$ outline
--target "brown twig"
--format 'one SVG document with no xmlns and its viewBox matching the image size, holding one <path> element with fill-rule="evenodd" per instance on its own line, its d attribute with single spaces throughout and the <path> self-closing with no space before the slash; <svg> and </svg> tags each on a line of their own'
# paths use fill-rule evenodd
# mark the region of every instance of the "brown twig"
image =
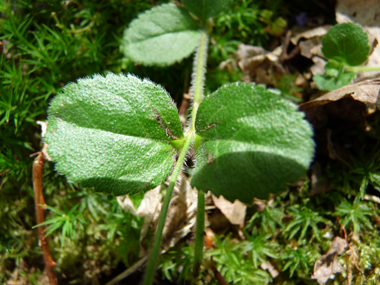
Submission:
<svg viewBox="0 0 380 285">
<path fill-rule="evenodd" d="M 46 159 L 42 152 L 39 152 L 31 155 L 31 157 L 37 155 L 34 161 L 33 166 L 33 185 L 34 191 L 35 207 L 37 222 L 39 224 L 45 222 L 44 213 L 45 209 L 44 207 L 45 203 L 43 195 L 43 185 L 42 181 L 44 164 Z M 56 264 L 51 257 L 47 238 L 45 238 L 45 230 L 46 226 L 39 226 L 38 228 L 39 240 L 43 255 L 46 271 L 51 285 L 58 285 L 53 271 L 53 268 Z"/>
<path fill-rule="evenodd" d="M 142 258 L 126 270 L 117 276 L 107 283 L 105 284 L 108 285 L 114 285 L 120 282 L 127 277 L 138 270 L 146 263 L 148 259 L 148 255 Z"/>
<path fill-rule="evenodd" d="M 283 62 L 291 59 L 298 55 L 300 51 L 300 47 L 298 46 L 296 46 L 288 55 L 287 50 L 289 46 L 291 34 L 291 31 L 288 31 L 285 36 L 285 38 L 282 44 L 282 49 L 283 47 L 282 53 L 279 58 L 280 62 Z"/>
<path fill-rule="evenodd" d="M 213 272 L 216 279 L 220 285 L 228 285 L 228 283 L 225 279 L 217 269 L 214 261 L 212 257 L 211 258 L 211 267 Z"/>
<path fill-rule="evenodd" d="M 344 237 L 346 241 L 348 246 L 352 253 L 353 262 L 358 271 L 363 275 L 364 274 L 363 272 L 358 266 L 355 259 L 355 254 L 351 247 L 349 241 L 348 243 L 347 233 L 344 227 L 340 221 L 340 219 L 341 218 L 337 217 L 337 220 L 344 233 Z M 347 275 L 348 277 L 348 274 Z"/>
</svg>

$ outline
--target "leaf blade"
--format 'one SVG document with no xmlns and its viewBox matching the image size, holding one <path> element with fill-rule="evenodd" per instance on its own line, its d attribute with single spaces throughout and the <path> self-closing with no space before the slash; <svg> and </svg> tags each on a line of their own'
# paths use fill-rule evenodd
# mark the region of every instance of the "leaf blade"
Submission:
<svg viewBox="0 0 380 285">
<path fill-rule="evenodd" d="M 65 87 L 63 92 L 54 99 L 48 112 L 49 116 L 49 122 L 45 139 L 48 145 L 49 155 L 57 162 L 56 169 L 67 176 L 70 181 L 78 182 L 85 187 L 95 187 L 95 191 L 111 193 L 115 195 L 131 194 L 151 189 L 161 183 L 169 173 L 174 162 L 173 157 L 177 150 L 170 143 L 183 139 L 183 133 L 176 109 L 172 101 L 163 89 L 147 80 L 143 81 L 131 75 L 126 76 L 109 74 L 105 77 L 97 75 L 90 79 L 80 79 L 77 84 L 71 84 Z"/>
<path fill-rule="evenodd" d="M 322 52 L 326 58 L 335 60 L 339 62 L 343 62 L 351 66 L 356 66 L 362 64 L 368 57 L 371 48 L 368 42 L 368 37 L 359 24 L 349 23 L 343 23 L 331 27 L 326 36 L 322 38 Z"/>
<path fill-rule="evenodd" d="M 311 139 L 312 133 L 310 126 L 303 118 L 303 114 L 296 111 L 296 105 L 280 99 L 277 94 L 262 87 L 244 84 L 233 84 L 223 87 L 203 100 L 199 108 L 196 120 L 196 127 L 197 135 L 202 137 L 197 152 L 197 167 L 192 179 L 192 186 L 204 190 L 211 190 L 215 196 L 223 195 L 227 199 L 231 201 L 238 199 L 243 202 L 251 203 L 253 198 L 267 198 L 269 193 L 275 193 L 285 189 L 287 182 L 292 182 L 303 175 L 309 164 L 313 153 L 314 144 Z"/>
<path fill-rule="evenodd" d="M 200 35 L 198 31 L 199 27 L 197 23 L 189 14 L 185 9 L 171 4 L 168 4 L 159 6 L 139 15 L 139 17 L 132 22 L 129 28 L 125 30 L 121 48 L 126 56 L 134 61 L 147 65 L 157 65 L 161 66 L 168 65 L 178 62 L 187 57 L 193 52 L 198 44 Z"/>
</svg>

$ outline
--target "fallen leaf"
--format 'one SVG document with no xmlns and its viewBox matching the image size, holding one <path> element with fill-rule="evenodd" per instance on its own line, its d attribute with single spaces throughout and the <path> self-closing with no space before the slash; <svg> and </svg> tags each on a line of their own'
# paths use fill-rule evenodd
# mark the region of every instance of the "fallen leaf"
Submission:
<svg viewBox="0 0 380 285">
<path fill-rule="evenodd" d="M 316 75 L 318 73 L 324 74 L 325 73 L 324 66 L 325 66 L 327 61 L 324 59 L 318 56 L 314 56 L 311 58 L 314 63 L 315 64 L 310 67 L 311 74 Z"/>
<path fill-rule="evenodd" d="M 326 35 L 330 27 L 331 26 L 321 26 L 316 28 L 301 32 L 297 34 L 290 39 L 293 44 L 298 46 L 300 50 L 300 53 L 303 57 L 311 59 L 314 63 L 310 68 L 312 74 L 314 75 L 318 73 L 324 74 L 324 67 L 327 61 L 325 60 L 321 50 L 322 45 L 321 43 L 322 37 Z"/>
<path fill-rule="evenodd" d="M 176 185 L 173 192 L 173 196 L 170 203 L 163 231 L 162 244 L 162 248 L 165 250 L 173 246 L 182 238 L 190 233 L 194 227 L 196 220 L 197 198 L 197 190 L 192 188 L 191 187 L 188 179 L 184 174 L 182 176 L 180 185 Z M 147 254 L 146 249 L 142 245 L 150 227 L 157 225 L 162 206 L 162 202 L 161 185 L 151 190 L 146 192 L 143 199 L 140 204 L 137 210 L 128 195 L 118 196 L 117 200 L 119 204 L 124 210 L 140 217 L 144 217 L 144 222 L 140 232 L 140 256 L 143 256 Z"/>
<path fill-rule="evenodd" d="M 267 51 L 261 47 L 255 46 L 240 44 L 236 53 L 236 58 L 238 65 L 245 75 L 243 80 L 248 83 L 253 81 L 259 84 L 261 83 L 269 85 L 274 86 L 274 77 L 279 77 L 284 74 L 285 74 L 285 70 L 281 64 L 279 58 L 282 53 L 282 47 L 280 46 L 276 48 L 273 52 Z"/>
<path fill-rule="evenodd" d="M 165 224 L 163 231 L 163 238 L 162 247 L 166 250 L 173 246 L 181 239 L 189 234 L 194 228 L 196 222 L 196 218 L 198 197 L 198 191 L 190 186 L 189 179 L 184 175 L 182 175 L 180 184 L 174 188 L 173 198 L 171 200 Z M 207 224 L 207 219 L 205 216 L 205 221 Z"/>
<path fill-rule="evenodd" d="M 140 243 L 144 239 L 148 231 L 151 224 L 158 220 L 161 209 L 162 203 L 161 205 L 162 195 L 160 192 L 162 186 L 158 186 L 158 187 L 146 192 L 142 201 L 137 210 L 135 208 L 133 204 L 128 195 L 120 196 L 117 197 L 117 202 L 118 200 L 119 205 L 123 207 L 124 211 L 129 212 L 140 217 L 144 217 L 144 223 L 140 231 Z"/>
<path fill-rule="evenodd" d="M 379 26 L 380 10 L 380 6 L 378 0 L 368 0 L 364 1 L 350 0 L 339 0 L 336 7 L 336 12 L 342 14 L 346 15 L 350 15 L 350 18 L 355 22 L 360 24 L 364 26 Z"/>
<path fill-rule="evenodd" d="M 339 237 L 335 237 L 330 248 L 327 253 L 321 256 L 316 262 L 314 266 L 314 273 L 311 277 L 311 279 L 316 279 L 319 284 L 322 285 L 326 283 L 330 279 L 335 279 L 335 274 L 343 271 L 343 268 L 337 259 L 336 256 L 342 253 L 348 246 L 346 240 Z"/>
<path fill-rule="evenodd" d="M 368 80 L 362 82 L 351 84 L 330 92 L 314 100 L 304 103 L 300 105 L 300 110 L 306 112 L 306 117 L 315 127 L 319 127 L 324 124 L 328 115 L 336 116 L 352 122 L 359 122 L 365 119 L 367 115 L 380 108 L 379 95 L 380 97 L 380 78 Z"/>
<path fill-rule="evenodd" d="M 297 45 L 301 39 L 309 39 L 316 38 L 316 37 L 320 38 L 326 34 L 328 30 L 328 27 L 319 27 L 305 31 L 302 32 L 296 35 L 291 38 L 291 42 L 295 45 Z"/>
<path fill-rule="evenodd" d="M 216 207 L 221 211 L 230 222 L 231 224 L 236 225 L 240 225 L 244 224 L 247 206 L 244 204 L 238 200 L 236 200 L 232 203 L 224 198 L 222 195 L 218 198 L 212 194 L 212 198 Z"/>
<path fill-rule="evenodd" d="M 326 104 L 332 101 L 337 101 L 343 98 L 347 98 L 349 97 L 355 100 L 365 103 L 368 107 L 373 109 L 380 108 L 377 103 L 380 95 L 380 78 L 378 78 L 348 85 L 338 89 L 330 92 L 312 101 L 301 104 L 301 110 L 306 110 L 314 106 L 318 106 Z"/>
<path fill-rule="evenodd" d="M 314 56 L 324 57 L 323 56 L 321 49 L 321 40 L 320 36 L 315 38 L 310 39 L 303 41 L 302 40 L 299 44 L 300 50 L 301 55 L 307 58 L 311 58 Z"/>
</svg>

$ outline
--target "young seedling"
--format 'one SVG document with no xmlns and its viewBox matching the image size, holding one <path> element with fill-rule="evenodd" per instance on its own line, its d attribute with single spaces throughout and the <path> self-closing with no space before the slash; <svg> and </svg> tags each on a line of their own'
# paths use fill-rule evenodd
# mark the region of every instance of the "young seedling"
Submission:
<svg viewBox="0 0 380 285">
<path fill-rule="evenodd" d="M 146 79 L 142 80 L 132 75 L 114 74 L 98 75 L 67 85 L 61 94 L 55 97 L 48 111 L 48 128 L 45 138 L 49 154 L 56 163 L 56 170 L 67 176 L 69 181 L 78 182 L 84 187 L 93 187 L 95 191 L 118 195 L 133 194 L 151 189 L 159 185 L 171 174 L 145 277 L 144 284 L 152 284 L 166 215 L 173 190 L 187 153 L 192 146 L 195 150 L 197 163 L 191 182 L 192 187 L 198 188 L 198 207 L 195 250 L 194 275 L 197 277 L 202 260 L 204 219 L 204 192 L 209 190 L 217 196 L 221 195 L 232 201 L 238 199 L 246 203 L 252 203 L 254 197 L 264 199 L 271 193 L 276 193 L 286 189 L 286 183 L 294 181 L 304 174 L 312 158 L 314 146 L 311 127 L 303 118 L 303 113 L 297 112 L 297 106 L 280 98 L 278 91 L 267 89 L 260 85 L 237 83 L 223 86 L 202 100 L 204 83 L 208 41 L 211 23 L 208 19 L 220 13 L 232 1 L 228 0 L 183 0 L 184 8 L 171 4 L 158 6 L 140 15 L 125 32 L 122 49 L 130 59 L 146 65 L 168 65 L 186 58 L 196 49 L 191 91 L 192 99 L 192 110 L 187 129 L 183 132 L 177 110 L 171 99 L 162 87 Z"/>
<path fill-rule="evenodd" d="M 333 26 L 322 40 L 322 53 L 328 60 L 328 61 L 324 68 L 325 70 L 325 74 L 316 74 L 313 78 L 319 89 L 329 91 L 337 89 L 350 83 L 356 76 L 360 72 L 380 70 L 380 67 L 376 67 L 358 66 L 367 60 L 371 47 L 369 44 L 368 36 L 360 25 L 352 23 L 344 23 Z"/>
</svg>

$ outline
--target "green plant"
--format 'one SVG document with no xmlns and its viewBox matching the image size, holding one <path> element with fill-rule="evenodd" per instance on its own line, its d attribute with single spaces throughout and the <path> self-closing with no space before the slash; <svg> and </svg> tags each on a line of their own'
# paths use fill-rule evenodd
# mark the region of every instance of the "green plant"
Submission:
<svg viewBox="0 0 380 285">
<path fill-rule="evenodd" d="M 296 205 L 292 205 L 288 210 L 293 220 L 289 223 L 285 229 L 289 239 L 293 238 L 296 234 L 300 232 L 299 239 L 300 240 L 304 238 L 309 227 L 311 227 L 312 232 L 319 242 L 321 240 L 320 231 L 318 228 L 318 223 L 324 223 L 327 225 L 329 221 L 321 216 L 319 212 L 314 211 L 308 207 L 305 200 L 303 205 L 298 204 Z"/>
<path fill-rule="evenodd" d="M 269 256 L 273 257 L 273 244 L 269 243 L 264 247 L 260 249 L 260 248 L 267 240 L 269 236 L 267 235 L 261 235 L 259 236 L 254 236 L 250 237 L 250 241 L 237 243 L 232 240 L 230 236 L 228 236 L 222 240 L 218 238 L 215 241 L 216 249 L 208 252 L 206 256 L 211 256 L 216 263 L 216 267 L 228 282 L 234 282 L 234 284 L 256 284 L 259 282 L 269 282 L 271 279 L 270 275 L 265 271 L 259 268 L 258 267 L 264 257 Z M 257 252 L 253 253 L 255 249 Z"/>
<path fill-rule="evenodd" d="M 269 193 L 276 193 L 285 189 L 286 183 L 293 181 L 303 175 L 311 160 L 314 146 L 311 129 L 295 105 L 280 98 L 279 93 L 259 85 L 237 83 L 224 86 L 202 100 L 208 42 L 209 18 L 219 13 L 230 3 L 227 1 L 184 1 L 185 8 L 173 5 L 162 5 L 140 15 L 125 32 L 122 49 L 129 58 L 147 65 L 167 65 L 187 57 L 197 47 L 194 65 L 192 88 L 193 101 L 191 117 L 187 131 L 183 132 L 175 106 L 163 88 L 147 80 L 141 80 L 132 75 L 117 75 L 109 73 L 105 76 L 96 75 L 91 78 L 79 79 L 77 83 L 67 85 L 52 102 L 48 111 L 49 117 L 47 133 L 45 138 L 50 156 L 57 162 L 56 169 L 67 176 L 70 181 L 78 182 L 85 187 L 94 187 L 95 191 L 104 192 L 116 195 L 133 194 L 151 189 L 163 182 L 172 170 L 145 278 L 145 284 L 151 284 L 160 247 L 162 232 L 170 199 L 181 168 L 189 148 L 193 146 L 197 155 L 197 164 L 190 184 L 198 189 L 198 217 L 194 261 L 194 271 L 197 276 L 202 259 L 204 203 L 204 191 L 210 190 L 217 196 L 221 195 L 230 200 L 238 199 L 250 204 L 254 197 L 267 198 Z M 192 18 L 188 11 L 196 15 L 197 19 Z M 270 179 L 266 178 L 269 172 L 273 173 Z"/>
<path fill-rule="evenodd" d="M 295 272 L 301 276 L 309 275 L 310 270 L 315 262 L 319 256 L 319 254 L 310 244 L 305 246 L 299 246 L 295 248 L 289 246 L 284 249 L 282 259 L 284 260 L 285 264 L 283 268 L 284 271 L 289 269 L 291 278 Z"/>
<path fill-rule="evenodd" d="M 362 67 L 358 66 L 367 60 L 371 48 L 367 35 L 359 24 L 349 23 L 334 25 L 322 39 L 322 54 L 329 60 L 325 66 L 325 74 L 316 74 L 313 78 L 319 89 L 331 91 L 339 88 L 348 84 L 356 77 L 356 73 L 375 70 L 380 70 L 380 67 Z"/>
<path fill-rule="evenodd" d="M 256 222 L 260 222 L 261 230 L 264 232 L 270 232 L 275 233 L 276 229 L 276 226 L 283 226 L 282 220 L 285 215 L 281 209 L 275 207 L 271 207 L 265 204 L 265 208 L 260 213 L 259 211 L 254 214 L 247 223 L 247 228 L 251 228 L 254 223 Z"/>
<path fill-rule="evenodd" d="M 37 225 L 36 227 L 44 225 L 48 225 L 46 229 L 46 236 L 50 235 L 54 231 L 62 227 L 62 236 L 61 247 L 64 245 L 65 237 L 69 237 L 75 241 L 76 241 L 76 231 L 79 225 L 87 223 L 85 221 L 76 210 L 80 204 L 75 205 L 69 211 L 63 203 L 62 205 L 64 209 L 64 212 L 50 206 L 46 206 L 46 208 L 57 214 L 57 216 Z"/>
<path fill-rule="evenodd" d="M 361 201 L 360 196 L 358 196 L 351 205 L 346 199 L 342 200 L 340 205 L 336 206 L 336 210 L 332 215 L 337 216 L 342 219 L 342 225 L 345 227 L 352 224 L 353 231 L 356 233 L 360 232 L 362 227 L 373 229 L 372 225 L 369 218 L 366 216 L 374 216 L 374 211 L 365 202 Z"/>
</svg>

